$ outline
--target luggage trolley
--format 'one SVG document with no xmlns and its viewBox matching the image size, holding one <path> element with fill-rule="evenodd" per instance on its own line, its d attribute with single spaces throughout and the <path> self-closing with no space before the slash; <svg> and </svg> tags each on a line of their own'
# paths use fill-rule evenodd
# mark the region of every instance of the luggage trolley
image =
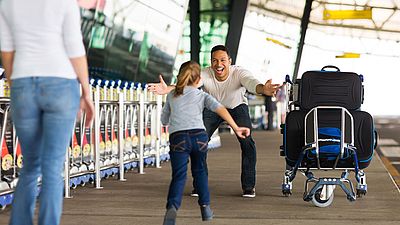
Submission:
<svg viewBox="0 0 400 225">
<path fill-rule="evenodd" d="M 125 170 L 132 170 L 138 167 L 139 158 L 138 145 L 139 139 L 137 135 L 137 131 L 138 127 L 137 125 L 138 119 L 138 115 L 139 101 L 136 95 L 135 96 L 136 88 L 134 82 L 129 82 L 131 83 L 126 82 L 123 90 L 125 98 L 124 107 L 125 114 L 124 115 L 124 134 L 125 138 L 124 143 L 124 162 Z"/>
<path fill-rule="evenodd" d="M 286 169 L 282 185 L 282 194 L 289 197 L 292 193 L 292 182 L 295 178 L 298 171 L 306 176 L 305 189 L 303 197 L 304 201 L 310 201 L 317 207 L 327 207 L 333 202 L 335 186 L 340 186 L 349 201 L 355 201 L 357 197 L 365 195 L 367 191 L 366 175 L 363 170 L 369 165 L 375 148 L 377 136 L 371 115 L 360 110 L 363 99 L 362 75 L 349 72 L 342 72 L 335 66 L 326 66 L 320 71 L 309 71 L 304 73 L 302 79 L 298 79 L 293 83 L 289 99 L 285 124 L 281 125 L 283 137 L 283 142 L 281 154 L 286 159 Z M 318 178 L 313 174 L 315 170 L 324 171 L 334 171 L 341 170 L 341 176 L 326 176 Z M 354 172 L 357 185 L 355 189 L 349 177 L 350 172 Z M 326 71 L 327 68 L 335 69 L 337 71 Z M 286 83 L 292 83 L 287 76 Z M 315 186 L 309 187 L 312 182 Z"/>
</svg>

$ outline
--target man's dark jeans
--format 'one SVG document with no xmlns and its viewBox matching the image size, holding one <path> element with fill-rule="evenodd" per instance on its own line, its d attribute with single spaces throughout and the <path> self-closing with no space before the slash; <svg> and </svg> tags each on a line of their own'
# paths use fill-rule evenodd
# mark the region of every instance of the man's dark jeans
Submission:
<svg viewBox="0 0 400 225">
<path fill-rule="evenodd" d="M 238 141 L 239 141 L 242 153 L 242 163 L 241 182 L 243 190 L 250 190 L 255 187 L 256 179 L 256 147 L 254 141 L 250 133 L 250 135 L 244 139 L 242 139 L 237 137 Z M 228 109 L 228 111 L 238 126 L 252 128 L 252 124 L 250 118 L 248 106 L 246 104 L 242 104 L 232 109 Z M 209 110 L 205 109 L 203 113 L 203 119 L 207 134 L 210 139 L 214 132 L 224 120 L 217 114 Z"/>
</svg>

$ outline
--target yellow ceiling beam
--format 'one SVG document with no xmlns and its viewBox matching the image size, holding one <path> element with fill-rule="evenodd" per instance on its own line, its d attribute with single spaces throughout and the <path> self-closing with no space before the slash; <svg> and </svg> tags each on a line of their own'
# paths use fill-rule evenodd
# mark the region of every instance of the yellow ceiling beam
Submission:
<svg viewBox="0 0 400 225">
<path fill-rule="evenodd" d="M 363 10 L 326 10 L 326 8 L 323 12 L 323 20 L 335 20 L 354 19 L 372 19 L 372 9 L 370 8 Z"/>
<path fill-rule="evenodd" d="M 337 58 L 360 58 L 360 54 L 358 53 L 344 52 L 343 55 L 339 55 L 335 57 Z"/>
<path fill-rule="evenodd" d="M 267 37 L 266 40 L 278 45 L 282 46 L 286 48 L 291 49 L 291 46 L 287 45 L 280 41 L 272 38 Z"/>
</svg>

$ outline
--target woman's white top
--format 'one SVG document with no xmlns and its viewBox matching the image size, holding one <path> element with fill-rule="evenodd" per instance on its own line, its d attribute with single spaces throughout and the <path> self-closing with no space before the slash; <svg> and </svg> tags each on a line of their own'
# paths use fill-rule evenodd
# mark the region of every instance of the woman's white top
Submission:
<svg viewBox="0 0 400 225">
<path fill-rule="evenodd" d="M 72 79 L 76 79 L 76 75 L 69 59 L 84 56 L 85 50 L 82 39 L 79 7 L 76 0 L 2 0 L 0 3 L 0 45 L 1 51 L 8 52 L 15 51 L 13 70 L 11 79 L 36 76 L 43 77 L 48 76 Z"/>
</svg>

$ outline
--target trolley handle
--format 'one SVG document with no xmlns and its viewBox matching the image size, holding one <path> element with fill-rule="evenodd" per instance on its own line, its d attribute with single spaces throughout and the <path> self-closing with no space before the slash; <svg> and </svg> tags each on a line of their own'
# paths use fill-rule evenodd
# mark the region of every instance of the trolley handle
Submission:
<svg viewBox="0 0 400 225">
<path fill-rule="evenodd" d="M 293 82 L 291 80 L 289 75 L 287 74 L 285 77 L 285 82 L 290 84 L 293 85 Z"/>
<path fill-rule="evenodd" d="M 334 69 L 337 71 L 335 72 L 340 72 L 340 69 L 338 67 L 331 65 L 326 65 L 328 66 L 324 66 L 321 70 L 322 71 L 328 71 L 324 69 L 331 68 L 329 69 Z"/>
</svg>

